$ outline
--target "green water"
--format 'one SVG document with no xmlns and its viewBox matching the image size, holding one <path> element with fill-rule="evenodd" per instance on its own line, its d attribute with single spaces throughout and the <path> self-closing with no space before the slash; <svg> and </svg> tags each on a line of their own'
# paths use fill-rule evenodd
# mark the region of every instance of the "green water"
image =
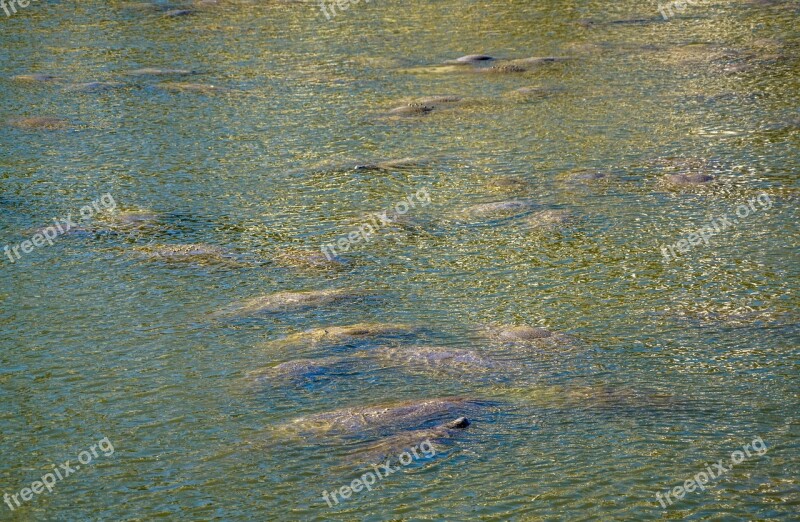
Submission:
<svg viewBox="0 0 800 522">
<path fill-rule="evenodd" d="M 107 436 L 115 453 L 103 455 L 15 509 L 0 503 L 1 520 L 796 520 L 800 510 L 797 196 L 800 47 L 797 2 L 701 2 L 666 22 L 652 2 L 361 2 L 327 21 L 315 3 L 226 1 L 198 6 L 194 15 L 172 18 L 147 3 L 39 1 L 8 17 L 0 10 L 0 246 L 21 244 L 42 227 L 110 193 L 120 209 L 154 211 L 159 224 L 139 234 L 74 234 L 0 265 L 0 493 L 13 494 Z M 299 416 L 340 408 L 456 395 L 485 401 L 463 434 L 439 445 L 436 457 L 413 463 L 331 509 L 321 497 L 364 473 L 348 460 L 357 439 L 283 439 L 274 428 Z M 247 373 L 302 355 L 275 349 L 271 342 L 304 329 L 363 322 L 422 325 L 424 342 L 496 353 L 524 369 L 508 377 L 481 374 L 409 374 L 375 364 L 279 386 L 255 386 Z M 363 223 L 363 213 L 386 211 L 424 187 L 431 203 L 408 211 L 414 227 L 387 228 L 343 255 L 349 262 L 342 270 L 314 270 L 277 262 L 286 249 L 318 250 Z M 355 287 L 371 298 L 302 312 L 220 321 L 210 316 L 236 300 L 275 292 Z M 545 208 L 569 210 L 577 219 L 567 227 L 537 232 L 523 226 L 524 218 L 465 222 L 453 216 L 469 205 L 512 198 L 528 199 Z M 578 337 L 579 348 L 538 352 L 481 341 L 469 332 L 484 324 L 530 324 Z M 473 52 L 508 58 L 567 56 L 573 59 L 521 74 L 436 73 L 424 68 Z M 747 459 L 708 487 L 662 509 L 655 498 L 759 437 L 769 449 Z M 674 261 L 665 262 L 660 249 L 763 193 L 772 202 Z M 167 263 L 132 254 L 148 243 L 206 243 L 231 251 L 238 263 Z M 675 190 L 658 181 L 666 172 L 659 158 L 706 158 L 716 179 L 710 186 Z M 459 95 L 472 102 L 421 117 L 387 118 L 386 111 L 419 96 Z M 33 115 L 66 119 L 65 130 L 24 129 L 4 122 Z M 165 80 L 212 84 L 227 92 L 169 92 L 157 86 Z M 500 176 L 520 178 L 528 187 L 513 196 L 490 191 L 485 184 Z M 406 157 L 425 158 L 414 166 L 381 170 L 353 169 L 353 165 Z M 178 79 L 124 74 L 145 67 L 188 69 L 198 74 Z M 603 169 L 606 179 L 583 183 L 563 179 L 574 169 Z M 123 85 L 99 93 L 72 90 L 71 83 L 117 81 Z M 535 86 L 562 90 L 541 98 L 513 95 L 516 89 Z M 12 77 L 36 72 L 57 76 L 56 82 L 22 82 Z M 356 347 L 317 347 L 314 357 L 356 352 Z"/>
</svg>

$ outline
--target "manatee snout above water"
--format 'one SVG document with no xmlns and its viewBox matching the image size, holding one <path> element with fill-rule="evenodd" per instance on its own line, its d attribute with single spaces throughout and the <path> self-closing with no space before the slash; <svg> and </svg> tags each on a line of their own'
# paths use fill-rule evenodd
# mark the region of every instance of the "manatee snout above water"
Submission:
<svg viewBox="0 0 800 522">
<path fill-rule="evenodd" d="M 438 95 L 434 96 L 430 96 L 413 99 L 404 104 L 389 110 L 387 115 L 397 117 L 415 117 L 424 116 L 438 110 L 451 109 L 461 104 L 464 104 L 467 100 L 459 96 L 453 95 Z"/>
<path fill-rule="evenodd" d="M 415 451 L 419 448 L 424 454 L 418 456 L 422 458 L 432 458 L 436 453 L 433 443 L 440 442 L 457 436 L 463 433 L 472 423 L 464 416 L 438 425 L 432 428 L 412 430 L 402 432 L 382 438 L 375 442 L 360 448 L 350 455 L 349 461 L 368 464 L 396 459 L 404 452 Z"/>
<path fill-rule="evenodd" d="M 434 111 L 435 107 L 431 105 L 415 104 L 411 104 L 403 105 L 389 110 L 387 115 L 395 117 L 417 117 L 426 115 Z"/>
<path fill-rule="evenodd" d="M 489 61 L 493 61 L 496 59 L 491 56 L 483 54 L 470 54 L 472 55 L 467 55 L 445 62 L 447 64 L 469 64 L 484 63 Z"/>
<path fill-rule="evenodd" d="M 369 434 L 389 430 L 394 432 L 405 429 L 419 428 L 426 423 L 436 421 L 440 422 L 446 418 L 457 418 L 463 416 L 481 406 L 479 401 L 456 397 L 451 397 L 367 406 L 358 406 L 300 417 L 279 427 L 279 431 L 298 434 L 308 434 L 320 436 L 332 435 L 337 436 Z"/>
</svg>

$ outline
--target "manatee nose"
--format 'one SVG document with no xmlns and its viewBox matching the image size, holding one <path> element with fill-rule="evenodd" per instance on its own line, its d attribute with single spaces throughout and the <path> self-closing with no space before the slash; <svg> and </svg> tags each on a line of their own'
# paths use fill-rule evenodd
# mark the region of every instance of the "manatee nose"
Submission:
<svg viewBox="0 0 800 522">
<path fill-rule="evenodd" d="M 451 429 L 463 429 L 469 426 L 470 423 L 466 417 L 459 417 L 453 421 L 449 422 L 446 426 Z"/>
</svg>

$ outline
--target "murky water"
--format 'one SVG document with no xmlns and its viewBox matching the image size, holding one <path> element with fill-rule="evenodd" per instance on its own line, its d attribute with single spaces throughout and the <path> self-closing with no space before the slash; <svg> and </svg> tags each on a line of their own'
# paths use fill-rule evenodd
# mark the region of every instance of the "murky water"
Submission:
<svg viewBox="0 0 800 522">
<path fill-rule="evenodd" d="M 115 452 L 98 455 L 52 488 L 0 507 L 2 520 L 706 520 L 793 520 L 800 509 L 798 446 L 798 178 L 800 37 L 797 2 L 701 2 L 666 22 L 650 2 L 361 2 L 327 20 L 317 4 L 301 2 L 198 2 L 196 6 L 119 2 L 40 1 L 1 17 L 0 246 L 17 246 L 21 259 L 1 261 L 0 493 L 13 495 L 107 436 Z M 366 473 L 353 454 L 404 429 L 431 427 L 464 414 L 472 424 L 437 441 L 435 457 L 421 458 L 331 508 L 322 497 Z M 338 436 L 287 433 L 292 419 L 337 409 L 457 396 L 475 401 L 409 425 L 388 425 Z M 282 313 L 218 314 L 240 300 L 281 291 L 357 289 L 356 297 Z M 663 510 L 656 498 L 761 436 L 766 449 Z M 370 343 L 359 339 L 279 342 L 302 330 L 360 323 L 399 323 L 411 326 Z M 571 59 L 525 65 L 520 72 L 482 72 L 471 65 L 436 66 L 471 52 L 507 59 L 554 56 Z M 567 335 L 561 342 L 508 343 L 484 334 L 488 325 L 537 325 Z M 402 359 L 373 345 L 433 345 L 470 351 L 485 359 Z M 353 240 L 340 267 L 306 257 L 367 224 L 376 229 L 370 241 Z M 253 378 L 254 373 L 295 358 L 334 358 L 293 378 Z M 41 228 L 70 216 L 74 229 L 25 253 L 18 248 Z M 197 258 L 158 249 L 164 244 L 214 244 Z M 422 100 L 410 116 L 389 110 L 428 96 L 458 96 L 460 102 Z M 684 173 L 714 176 L 710 183 L 676 184 L 665 179 Z M 506 200 L 523 202 L 499 214 L 469 206 Z M 712 219 L 720 226 L 707 243 L 693 236 Z M 192 75 L 133 73 L 142 68 L 183 69 Z M 364 215 L 385 212 L 400 222 L 388 224 Z M 13 77 L 52 74 L 50 82 Z M 177 7 L 195 9 L 185 16 L 168 16 Z"/>
</svg>

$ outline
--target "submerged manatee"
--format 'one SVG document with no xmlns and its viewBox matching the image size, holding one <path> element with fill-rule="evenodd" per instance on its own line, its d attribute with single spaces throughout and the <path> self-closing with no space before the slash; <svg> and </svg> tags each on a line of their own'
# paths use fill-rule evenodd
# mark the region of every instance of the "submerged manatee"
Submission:
<svg viewBox="0 0 800 522">
<path fill-rule="evenodd" d="M 172 9 L 165 12 L 163 16 L 169 18 L 174 18 L 187 16 L 195 14 L 196 11 L 189 9 Z"/>
<path fill-rule="evenodd" d="M 347 301 L 353 301 L 364 297 L 363 293 L 347 289 L 329 289 L 324 290 L 293 292 L 280 292 L 238 301 L 211 315 L 215 317 L 249 317 L 264 314 L 303 311 L 310 309 Z"/>
<path fill-rule="evenodd" d="M 66 90 L 90 93 L 95 92 L 101 92 L 124 87 L 125 84 L 118 82 L 106 82 L 96 81 L 94 82 L 89 82 L 69 85 Z"/>
<path fill-rule="evenodd" d="M 123 210 L 111 214 L 105 213 L 97 214 L 93 225 L 96 231 L 101 232 L 108 232 L 122 234 L 131 234 L 135 235 L 140 233 L 155 232 L 162 228 L 162 216 L 155 212 L 147 210 L 133 209 Z"/>
<path fill-rule="evenodd" d="M 558 178 L 563 181 L 574 183 L 588 183 L 603 180 L 607 180 L 609 177 L 606 172 L 592 169 L 576 169 L 559 175 Z"/>
<path fill-rule="evenodd" d="M 258 383 L 279 382 L 290 380 L 305 380 L 320 376 L 328 372 L 335 367 L 349 361 L 349 359 L 341 357 L 327 357 L 315 359 L 298 359 L 278 364 L 274 366 L 249 373 L 248 377 Z"/>
<path fill-rule="evenodd" d="M 506 94 L 509 96 L 515 96 L 519 99 L 525 100 L 542 99 L 557 95 L 566 92 L 566 89 L 562 87 L 531 86 L 527 87 L 523 87 Z"/>
<path fill-rule="evenodd" d="M 670 174 L 664 177 L 664 181 L 670 184 L 679 186 L 686 185 L 694 185 L 707 183 L 712 181 L 715 179 L 713 175 L 700 173 L 681 173 L 679 174 Z"/>
<path fill-rule="evenodd" d="M 391 337 L 415 335 L 420 332 L 421 328 L 403 324 L 381 323 L 360 323 L 341 327 L 336 326 L 313 329 L 287 336 L 282 342 L 289 343 L 309 343 L 313 344 L 326 343 L 336 344 L 356 342 L 368 340 L 372 341 Z"/>
<path fill-rule="evenodd" d="M 397 434 L 385 437 L 375 442 L 359 448 L 350 455 L 349 461 L 364 464 L 382 463 L 389 459 L 399 458 L 402 453 L 414 451 L 418 448 L 424 453 L 418 457 L 431 457 L 435 455 L 434 442 L 438 442 L 455 437 L 462 433 L 472 423 L 465 417 L 460 417 L 432 428 L 405 431 Z"/>
<path fill-rule="evenodd" d="M 360 170 L 387 170 L 409 168 L 419 166 L 426 163 L 428 159 L 415 157 L 405 157 L 400 159 L 380 161 L 372 163 L 364 163 L 355 165 L 353 169 Z"/>
<path fill-rule="evenodd" d="M 489 191 L 508 194 L 519 194 L 524 193 L 530 190 L 530 184 L 524 180 L 520 178 L 508 176 L 504 176 L 491 179 L 484 185 Z"/>
<path fill-rule="evenodd" d="M 278 265 L 295 268 L 322 270 L 329 270 L 344 269 L 348 262 L 342 257 L 335 255 L 327 256 L 320 251 L 313 251 L 291 248 L 285 248 L 278 254 L 273 259 Z"/>
<path fill-rule="evenodd" d="M 534 203 L 526 200 L 515 199 L 474 205 L 462 210 L 456 214 L 456 218 L 469 221 L 476 220 L 491 220 L 508 218 L 520 215 L 529 211 L 535 207 Z"/>
<path fill-rule="evenodd" d="M 394 117 L 417 117 L 426 115 L 432 112 L 436 108 L 432 105 L 412 104 L 409 104 L 401 106 L 388 110 L 388 115 Z"/>
<path fill-rule="evenodd" d="M 369 352 L 370 355 L 386 361 L 391 361 L 405 370 L 425 373 L 429 372 L 464 373 L 483 372 L 487 370 L 509 368 L 506 364 L 486 358 L 473 351 L 462 349 L 437 346 L 392 346 L 379 348 Z"/>
<path fill-rule="evenodd" d="M 565 227 L 570 224 L 575 222 L 576 218 L 574 214 L 568 210 L 562 209 L 550 209 L 535 212 L 530 215 L 525 217 L 524 222 L 530 229 L 540 231 L 551 231 Z"/>
<path fill-rule="evenodd" d="M 430 96 L 414 99 L 404 104 L 389 110 L 388 115 L 398 117 L 408 117 L 423 116 L 438 110 L 451 109 L 468 101 L 461 97 L 454 95 L 438 95 L 436 96 Z"/>
<path fill-rule="evenodd" d="M 662 410 L 666 412 L 675 410 L 676 406 L 680 406 L 672 396 L 666 394 L 641 391 L 626 387 L 620 388 L 603 385 L 584 385 L 567 386 L 537 385 L 531 385 L 524 388 L 512 388 L 505 391 L 505 396 L 532 403 L 547 409 L 555 408 L 564 409 L 612 411 L 616 413 Z M 685 397 L 681 400 L 686 401 Z"/>
<path fill-rule="evenodd" d="M 179 93 L 191 92 L 203 94 L 216 94 L 233 92 L 229 89 L 209 84 L 205 84 L 181 82 L 163 82 L 155 86 L 170 92 Z"/>
<path fill-rule="evenodd" d="M 61 80 L 61 78 L 52 75 L 39 73 L 33 74 L 26 74 L 16 75 L 12 77 L 13 82 L 14 81 L 32 83 L 40 83 L 53 82 Z"/>
<path fill-rule="evenodd" d="M 282 425 L 278 429 L 282 432 L 323 436 L 334 435 L 359 435 L 389 430 L 394 431 L 419 427 L 429 422 L 462 416 L 480 405 L 478 401 L 457 397 L 412 401 L 404 401 L 395 403 L 352 407 L 301 417 Z"/>
<path fill-rule="evenodd" d="M 235 258 L 220 247 L 204 244 L 162 244 L 160 245 L 148 245 L 135 247 L 134 251 L 142 255 L 147 259 L 167 262 L 182 263 L 221 264 L 237 264 Z"/>
<path fill-rule="evenodd" d="M 35 116 L 33 117 L 22 117 L 9 119 L 7 123 L 11 126 L 25 130 L 45 130 L 49 131 L 56 130 L 63 130 L 68 128 L 70 124 L 67 120 L 55 117 L 39 116 Z"/>
<path fill-rule="evenodd" d="M 500 326 L 490 326 L 484 330 L 483 336 L 496 341 L 524 346 L 529 345 L 536 348 L 557 348 L 568 349 L 578 347 L 578 340 L 572 336 L 540 327 L 502 325 Z"/>
<path fill-rule="evenodd" d="M 148 68 L 143 68 L 126 72 L 127 75 L 136 76 L 185 76 L 197 74 L 196 71 L 181 69 L 170 69 Z"/>
</svg>

